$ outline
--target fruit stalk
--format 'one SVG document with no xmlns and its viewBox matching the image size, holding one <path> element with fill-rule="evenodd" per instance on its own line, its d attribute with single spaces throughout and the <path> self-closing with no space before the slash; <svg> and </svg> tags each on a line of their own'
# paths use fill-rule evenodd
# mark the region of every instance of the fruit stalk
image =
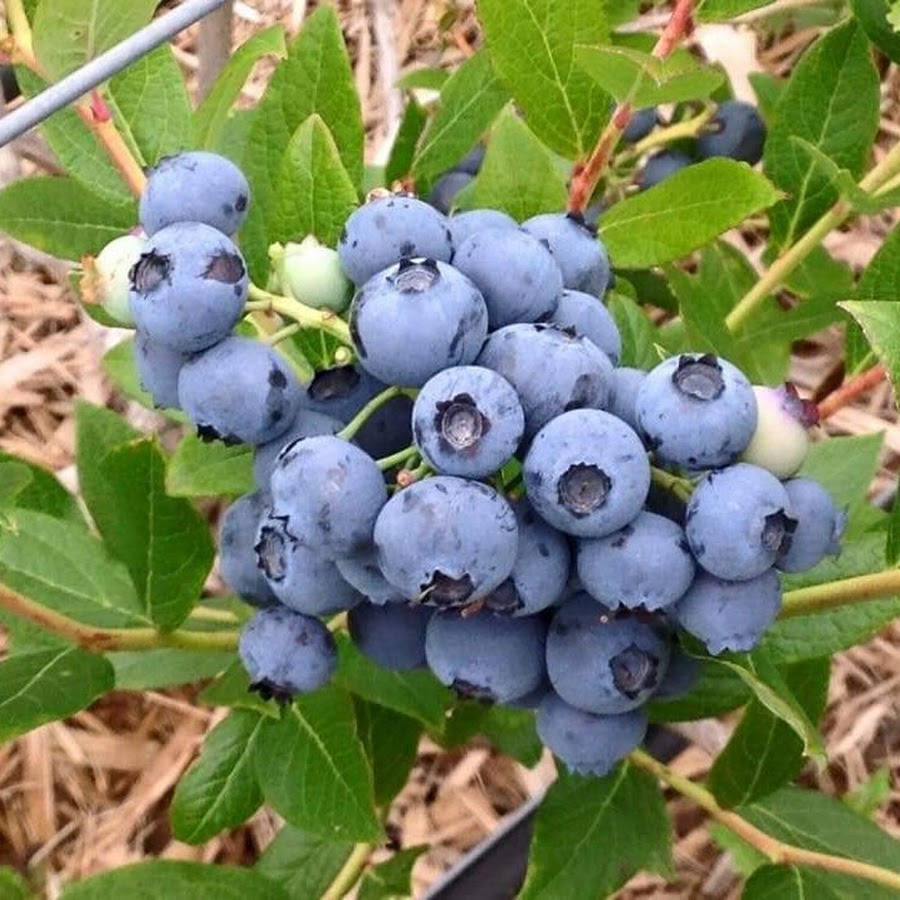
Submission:
<svg viewBox="0 0 900 900">
<path fill-rule="evenodd" d="M 894 595 L 900 593 L 900 569 L 888 569 L 881 571 L 829 582 L 789 591 L 784 594 L 782 610 L 779 617 L 781 619 L 821 612 L 838 607 Z"/>
<path fill-rule="evenodd" d="M 294 321 L 302 328 L 322 330 L 333 335 L 344 343 L 352 345 L 352 342 L 348 325 L 333 312 L 326 310 L 317 310 L 307 306 L 294 299 L 270 293 L 255 285 L 251 284 L 249 288 L 250 301 L 246 305 L 247 311 L 275 312 Z"/>
<path fill-rule="evenodd" d="M 386 389 L 367 402 L 342 430 L 337 435 L 346 440 L 351 440 L 375 412 L 394 398 L 406 394 L 414 398 L 416 391 L 406 391 L 401 388 L 393 386 Z M 404 452 L 407 456 L 413 448 L 407 448 Z"/>
<path fill-rule="evenodd" d="M 886 375 L 886 368 L 881 364 L 877 364 L 871 368 L 851 378 L 821 401 L 818 405 L 819 420 L 822 421 L 828 418 L 850 403 L 860 395 L 879 385 Z"/>
<path fill-rule="evenodd" d="M 851 859 L 810 850 L 785 843 L 764 832 L 734 812 L 723 809 L 708 790 L 676 773 L 641 750 L 634 750 L 628 758 L 632 764 L 654 776 L 680 794 L 692 800 L 718 822 L 766 856 L 773 864 L 807 866 L 854 876 L 895 889 L 900 889 L 900 874 L 881 867 Z"/>
<path fill-rule="evenodd" d="M 363 872 L 367 864 L 373 848 L 373 844 L 361 843 L 356 845 L 344 865 L 321 896 L 320 900 L 341 900 L 356 884 Z"/>
<path fill-rule="evenodd" d="M 609 161 L 613 150 L 634 113 L 630 96 L 617 105 L 608 124 L 601 135 L 593 151 L 585 162 L 576 164 L 570 184 L 568 207 L 569 213 L 583 214 Z M 671 16 L 652 51 L 652 56 L 661 60 L 669 56 L 690 30 L 691 17 L 696 0 L 677 0 Z M 632 95 L 638 86 L 637 81 L 632 89 Z"/>
</svg>

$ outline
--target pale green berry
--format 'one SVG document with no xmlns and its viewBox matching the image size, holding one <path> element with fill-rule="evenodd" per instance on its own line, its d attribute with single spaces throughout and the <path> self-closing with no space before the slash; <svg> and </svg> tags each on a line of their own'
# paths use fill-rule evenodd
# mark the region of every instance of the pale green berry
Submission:
<svg viewBox="0 0 900 900">
<path fill-rule="evenodd" d="M 798 472 L 805 461 L 809 446 L 808 427 L 816 422 L 814 405 L 801 399 L 791 384 L 774 388 L 762 386 L 754 386 L 758 410 L 758 423 L 753 438 L 741 457 L 742 461 L 764 468 L 780 479 L 789 478 Z"/>
<path fill-rule="evenodd" d="M 297 299 L 309 306 L 319 309 L 328 309 L 338 313 L 346 310 L 352 295 L 352 284 L 343 272 L 337 251 L 319 244 L 314 238 L 308 238 L 299 244 L 289 243 L 285 246 L 280 269 L 282 285 Z"/>
<path fill-rule="evenodd" d="M 96 257 L 88 257 L 83 261 L 84 273 L 81 282 L 81 292 L 86 303 L 97 303 L 117 322 L 124 326 L 133 327 L 134 322 L 129 303 L 129 273 L 146 247 L 146 237 L 128 234 L 113 240 L 104 247 Z"/>
</svg>

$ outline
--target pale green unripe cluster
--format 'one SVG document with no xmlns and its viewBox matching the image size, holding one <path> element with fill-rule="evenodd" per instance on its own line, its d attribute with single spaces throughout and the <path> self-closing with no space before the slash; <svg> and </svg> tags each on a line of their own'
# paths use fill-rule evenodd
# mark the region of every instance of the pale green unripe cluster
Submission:
<svg viewBox="0 0 900 900">
<path fill-rule="evenodd" d="M 134 322 L 129 303 L 129 273 L 146 247 L 147 241 L 143 236 L 128 234 L 115 239 L 106 245 L 97 256 L 84 260 L 84 273 L 81 283 L 81 291 L 86 302 L 99 304 L 116 322 L 124 326 L 133 327 Z"/>
<path fill-rule="evenodd" d="M 343 312 L 349 305 L 352 294 L 352 284 L 344 273 L 336 250 L 318 243 L 311 235 L 299 243 L 288 243 L 283 248 L 273 249 L 273 258 L 278 272 L 282 290 L 308 306 L 318 309 L 327 309 L 337 313 Z"/>
<path fill-rule="evenodd" d="M 798 472 L 806 458 L 809 446 L 808 422 L 804 417 L 805 403 L 795 394 L 783 387 L 754 386 L 758 410 L 758 424 L 751 442 L 742 455 L 742 460 L 764 468 L 780 479 L 790 478 Z"/>
</svg>

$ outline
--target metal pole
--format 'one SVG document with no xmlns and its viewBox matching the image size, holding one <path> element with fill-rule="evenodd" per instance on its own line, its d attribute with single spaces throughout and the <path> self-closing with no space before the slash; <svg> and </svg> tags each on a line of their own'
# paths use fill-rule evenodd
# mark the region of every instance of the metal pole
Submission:
<svg viewBox="0 0 900 900">
<path fill-rule="evenodd" d="M 187 0 L 170 12 L 154 20 L 143 28 L 87 63 L 15 110 L 0 118 L 0 147 L 18 137 L 60 109 L 70 104 L 125 68 L 137 59 L 169 40 L 181 31 L 224 4 L 227 0 Z"/>
</svg>

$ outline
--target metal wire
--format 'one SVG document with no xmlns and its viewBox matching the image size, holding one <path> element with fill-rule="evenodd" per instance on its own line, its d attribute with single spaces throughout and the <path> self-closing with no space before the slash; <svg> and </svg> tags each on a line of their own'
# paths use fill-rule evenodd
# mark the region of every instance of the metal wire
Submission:
<svg viewBox="0 0 900 900">
<path fill-rule="evenodd" d="M 122 70 L 139 58 L 169 40 L 181 31 L 224 4 L 226 0 L 186 0 L 181 5 L 154 20 L 146 26 L 79 68 L 15 110 L 0 118 L 0 147 L 20 136 L 60 109 L 70 104 Z"/>
</svg>

